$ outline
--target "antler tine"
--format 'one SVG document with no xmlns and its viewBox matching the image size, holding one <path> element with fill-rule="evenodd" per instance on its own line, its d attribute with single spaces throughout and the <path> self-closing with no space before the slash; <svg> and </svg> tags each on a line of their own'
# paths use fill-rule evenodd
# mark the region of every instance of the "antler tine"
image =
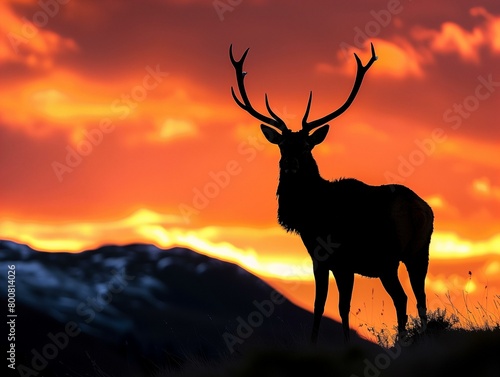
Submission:
<svg viewBox="0 0 500 377">
<path fill-rule="evenodd" d="M 302 128 L 308 132 L 339 116 L 348 109 L 354 100 L 361 86 L 361 84 L 365 74 L 371 66 L 378 58 L 375 53 L 374 45 L 371 42 L 371 51 L 372 55 L 365 67 L 356 53 L 354 53 L 357 65 L 357 72 L 354 84 L 350 94 L 346 101 L 341 107 L 329 114 L 319 119 L 308 122 L 307 119 L 309 114 L 312 98 L 312 91 L 310 94 L 305 114 L 302 121 Z"/>
<path fill-rule="evenodd" d="M 284 127 L 282 129 L 280 125 L 278 128 L 282 131 L 286 130 L 288 129 L 285 124 L 285 123 L 271 108 L 269 104 L 267 93 L 265 93 L 265 101 L 266 107 L 271 116 L 279 123 Z"/>
<path fill-rule="evenodd" d="M 307 129 L 303 126 L 307 124 L 307 119 L 309 115 L 312 99 L 312 91 L 310 91 L 307 105 L 302 121 L 303 129 Z M 309 129 L 308 131 L 310 131 Z"/>
<path fill-rule="evenodd" d="M 231 89 L 232 97 L 239 106 L 257 119 L 282 131 L 283 132 L 288 129 L 283 120 L 279 118 L 277 114 L 273 112 L 269 104 L 267 93 L 265 96 L 266 107 L 272 118 L 271 118 L 260 113 L 253 108 L 246 92 L 244 84 L 244 79 L 247 73 L 248 72 L 243 71 L 243 64 L 249 50 L 247 47 L 240 60 L 236 60 L 233 55 L 232 49 L 232 45 L 231 43 L 229 51 L 231 63 L 235 69 L 239 93 L 241 97 L 241 101 L 237 96 L 233 87 Z"/>
</svg>

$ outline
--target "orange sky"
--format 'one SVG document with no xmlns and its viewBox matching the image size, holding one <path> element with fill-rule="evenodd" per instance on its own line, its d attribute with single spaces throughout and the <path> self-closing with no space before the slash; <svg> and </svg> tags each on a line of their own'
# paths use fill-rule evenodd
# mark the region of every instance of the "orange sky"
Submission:
<svg viewBox="0 0 500 377">
<path fill-rule="evenodd" d="M 245 67 L 247 89 L 255 107 L 264 112 L 264 93 L 268 93 L 273 109 L 295 130 L 299 129 L 309 90 L 315 91 L 310 118 L 319 117 L 340 106 L 349 92 L 355 75 L 354 51 L 365 63 L 369 58 L 369 41 L 374 43 L 379 60 L 372 66 L 352 107 L 332 124 L 327 140 L 314 150 L 323 177 L 355 177 L 370 184 L 405 183 L 432 205 L 436 218 L 427 288 L 431 308 L 439 306 L 435 298 L 453 290 L 461 303 L 466 290 L 472 303 L 500 294 L 500 133 L 498 122 L 500 87 L 500 4 L 492 0 L 475 2 L 473 7 L 452 1 L 367 1 L 360 4 L 346 0 L 306 2 L 251 0 L 241 2 L 188 0 L 111 1 L 45 1 L 9 0 L 0 4 L 0 86 L 0 237 L 30 244 L 36 249 L 78 251 L 106 243 L 151 242 L 163 247 L 182 245 L 241 265 L 289 293 L 291 299 L 310 309 L 312 302 L 311 265 L 298 237 L 284 233 L 276 224 L 277 148 L 264 140 L 257 122 L 235 105 L 229 92 L 236 79 L 227 54 L 231 42 L 237 57 L 251 46 Z M 366 322 L 394 321 L 390 300 L 377 280 L 357 279 L 352 308 L 366 306 L 376 313 L 385 308 L 385 317 L 365 316 Z M 333 282 L 328 313 L 337 319 L 336 290 Z M 410 310 L 414 312 L 414 297 L 408 288 Z"/>
</svg>

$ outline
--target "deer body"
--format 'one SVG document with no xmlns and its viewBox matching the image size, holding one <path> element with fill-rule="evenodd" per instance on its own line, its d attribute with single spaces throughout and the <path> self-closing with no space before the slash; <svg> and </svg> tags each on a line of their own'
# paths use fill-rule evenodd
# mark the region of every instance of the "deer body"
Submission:
<svg viewBox="0 0 500 377">
<path fill-rule="evenodd" d="M 295 232 L 300 235 L 306 245 L 320 238 L 324 242 L 338 245 L 332 246 L 335 250 L 324 250 L 331 255 L 324 262 L 328 264 L 330 271 L 336 267 L 333 262 L 338 258 L 349 265 L 343 267 L 361 275 L 371 277 L 380 277 L 384 269 L 389 265 L 410 259 L 427 243 L 432 231 L 432 223 L 426 220 L 432 217 L 430 207 L 412 191 L 404 186 L 398 185 L 371 186 L 354 179 L 343 179 L 331 182 L 319 178 L 316 185 L 305 185 L 293 180 L 281 180 L 278 189 L 278 222 L 288 231 Z M 422 239 L 422 233 L 428 233 Z"/>
<path fill-rule="evenodd" d="M 428 204 L 407 187 L 400 185 L 371 186 L 355 179 L 324 180 L 320 175 L 318 167 L 312 155 L 312 148 L 324 140 L 329 130 L 326 122 L 338 116 L 348 108 L 360 87 L 364 74 L 376 59 L 374 49 L 372 45 L 372 60 L 364 67 L 357 56 L 358 72 L 352 92 L 344 105 L 333 113 L 312 122 L 307 121 L 312 97 L 311 93 L 303 121 L 303 129 L 297 132 L 290 131 L 279 117 L 272 111 L 266 98 L 266 106 L 272 118 L 259 114 L 251 105 L 246 93 L 243 81 L 245 74 L 242 69 L 247 50 L 240 61 L 235 61 L 230 50 L 231 60 L 236 70 L 242 102 L 232 91 L 236 103 L 258 119 L 271 126 L 261 125 L 261 129 L 268 141 L 279 146 L 281 154 L 279 183 L 277 191 L 278 205 L 278 223 L 288 231 L 298 233 L 312 259 L 316 291 L 314 309 L 314 319 L 311 340 L 316 342 L 328 291 L 329 271 L 333 272 L 339 292 L 339 310 L 346 340 L 349 339 L 349 312 L 355 274 L 381 279 L 383 285 L 393 300 L 397 313 L 399 333 L 404 333 L 407 320 L 406 309 L 407 297 L 398 279 L 397 270 L 401 261 L 406 265 L 417 302 L 418 313 L 424 326 L 426 322 L 426 299 L 424 287 L 429 257 L 429 245 L 433 227 L 433 213 Z"/>
<path fill-rule="evenodd" d="M 428 263 L 428 249 L 433 228 L 433 214 L 431 208 L 411 190 L 401 185 L 371 186 L 354 179 L 342 179 L 331 182 L 321 178 L 317 168 L 307 169 L 305 174 L 296 173 L 291 175 L 281 171 L 277 193 L 278 199 L 278 221 L 282 227 L 289 231 L 298 233 L 312 259 L 316 283 L 315 324 L 313 331 L 312 340 L 316 342 L 320 319 L 323 313 L 328 287 L 328 275 L 331 270 L 336 280 L 339 291 L 339 309 L 342 320 L 346 338 L 349 339 L 349 311 L 354 279 L 354 274 L 375 278 L 380 278 L 393 299 L 397 311 L 399 332 L 404 332 L 407 320 L 406 313 L 407 298 L 397 278 L 397 272 L 400 260 L 408 267 L 419 311 L 424 323 L 426 310 L 424 284 Z M 304 165 L 315 166 L 312 155 L 308 155 L 310 162 Z"/>
</svg>

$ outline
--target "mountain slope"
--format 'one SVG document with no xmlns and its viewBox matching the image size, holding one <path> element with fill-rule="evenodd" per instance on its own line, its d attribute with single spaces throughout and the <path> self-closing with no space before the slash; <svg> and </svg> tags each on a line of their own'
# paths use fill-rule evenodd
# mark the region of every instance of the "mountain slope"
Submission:
<svg viewBox="0 0 500 377">
<path fill-rule="evenodd" d="M 106 246 L 77 254 L 36 252 L 27 246 L 0 240 L 0 262 L 2 266 L 14 265 L 16 274 L 16 363 L 37 372 L 55 371 L 59 373 L 82 371 L 97 373 L 96 367 L 106 371 L 110 375 L 124 375 L 128 372 L 178 366 L 193 359 L 214 360 L 233 357 L 259 345 L 306 343 L 312 320 L 311 313 L 298 308 L 261 280 L 237 266 L 204 256 L 183 248 L 163 250 L 151 245 Z M 321 331 L 324 341 L 330 345 L 339 343 L 343 337 L 340 324 L 325 318 Z M 2 305 L 6 305 L 6 291 L 2 290 Z"/>
</svg>

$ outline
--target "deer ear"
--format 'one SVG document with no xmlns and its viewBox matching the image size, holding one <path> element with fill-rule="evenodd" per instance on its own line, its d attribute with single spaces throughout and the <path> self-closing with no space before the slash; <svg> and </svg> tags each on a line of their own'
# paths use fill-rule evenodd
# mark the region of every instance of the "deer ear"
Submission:
<svg viewBox="0 0 500 377">
<path fill-rule="evenodd" d="M 272 128 L 263 124 L 261 124 L 261 129 L 264 135 L 269 142 L 273 144 L 279 144 L 282 140 L 282 136 L 279 132 Z"/>
<path fill-rule="evenodd" d="M 309 141 L 312 145 L 316 145 L 319 144 L 324 141 L 325 138 L 329 130 L 329 125 L 327 124 L 319 128 L 310 135 L 309 136 Z"/>
</svg>

